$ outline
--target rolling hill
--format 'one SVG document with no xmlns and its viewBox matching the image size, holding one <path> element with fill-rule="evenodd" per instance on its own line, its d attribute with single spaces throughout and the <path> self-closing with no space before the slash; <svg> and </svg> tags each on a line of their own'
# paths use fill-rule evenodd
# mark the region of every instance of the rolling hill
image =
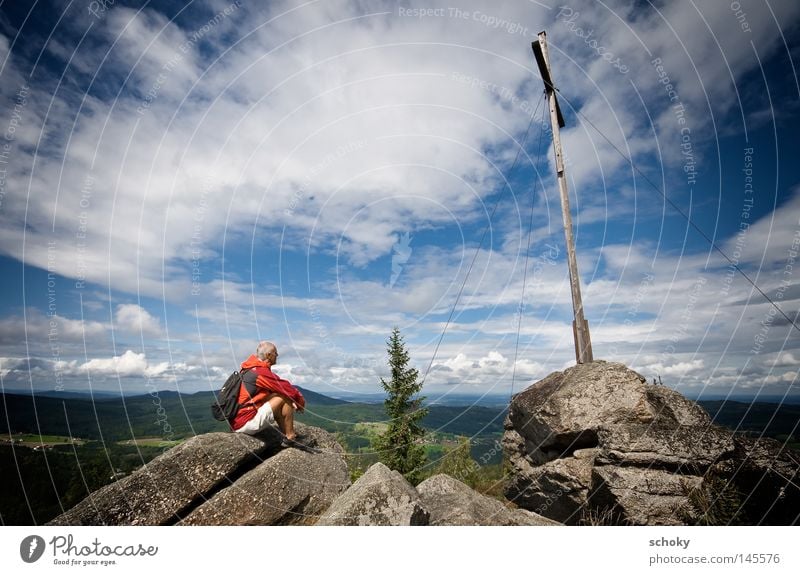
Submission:
<svg viewBox="0 0 800 575">
<path fill-rule="evenodd" d="M 29 433 L 68 436 L 94 440 L 118 441 L 157 436 L 167 439 L 178 439 L 212 431 L 226 431 L 228 426 L 211 418 L 209 406 L 213 399 L 213 392 L 185 394 L 162 390 L 156 394 L 120 398 L 103 397 L 94 401 L 87 396 L 77 397 L 73 394 L 66 396 L 2 394 L 2 405 L 4 416 L 0 418 L 0 433 Z M 716 423 L 737 431 L 762 434 L 783 439 L 797 435 L 800 421 L 800 406 L 728 401 L 700 401 L 700 405 L 707 410 Z M 382 404 L 348 402 L 303 389 L 307 402 L 307 411 L 297 416 L 298 420 L 330 431 L 346 433 L 359 423 L 385 422 L 385 412 Z M 502 433 L 506 409 L 502 407 L 431 405 L 422 425 L 439 433 L 477 437 Z"/>
</svg>

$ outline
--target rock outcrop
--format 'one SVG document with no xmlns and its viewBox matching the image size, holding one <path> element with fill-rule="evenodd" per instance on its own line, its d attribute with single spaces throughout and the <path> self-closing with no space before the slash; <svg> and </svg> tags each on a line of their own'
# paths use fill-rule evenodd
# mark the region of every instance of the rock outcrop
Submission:
<svg viewBox="0 0 800 575">
<path fill-rule="evenodd" d="M 716 464 L 712 478 L 718 483 L 715 490 L 718 499 L 721 489 L 723 495 L 735 499 L 731 503 L 737 508 L 739 521 L 746 524 L 771 525 L 800 525 L 800 453 L 791 451 L 774 439 L 765 438 L 755 439 L 736 435 L 734 441 L 736 447 L 733 458 Z M 704 484 L 705 494 L 712 490 Z M 726 485 L 734 489 L 722 490 Z"/>
<path fill-rule="evenodd" d="M 161 455 L 131 474 L 94 492 L 71 509 L 51 521 L 48 525 L 168 525 L 178 520 L 181 511 L 192 506 L 197 499 L 234 480 L 239 470 L 251 467 L 276 450 L 279 443 L 270 438 L 266 441 L 242 434 L 226 433 L 210 433 L 191 438 Z"/>
<path fill-rule="evenodd" d="M 525 510 L 508 508 L 501 502 L 481 494 L 445 474 L 432 477 L 415 489 L 401 474 L 380 463 L 375 464 L 352 486 L 342 448 L 331 434 L 315 427 L 297 425 L 298 446 L 283 447 L 276 432 L 255 437 L 232 433 L 211 433 L 194 437 L 166 452 L 130 475 L 93 493 L 77 505 L 52 521 L 48 525 L 204 525 L 476 525 L 547 525 L 555 522 Z"/>
<path fill-rule="evenodd" d="M 409 525 L 466 526 L 561 525 L 559 523 L 526 510 L 509 508 L 500 501 L 479 493 L 463 483 L 447 475 L 441 474 L 432 477 L 419 484 L 416 489 L 399 473 L 389 469 L 381 463 L 376 463 L 344 493 L 334 502 L 316 525 L 404 526 Z"/>
<path fill-rule="evenodd" d="M 343 455 L 343 449 L 330 434 L 317 428 L 305 427 L 298 435 L 298 441 L 314 449 L 316 453 L 292 449 L 286 449 L 269 458 L 245 474 L 230 486 L 221 490 L 189 514 L 179 525 L 310 525 L 315 523 L 338 495 L 350 486 L 349 474 Z"/>
<path fill-rule="evenodd" d="M 463 483 L 447 475 L 439 474 L 420 483 L 417 487 L 423 506 L 429 513 L 429 524 L 439 526 L 506 526 L 527 525 L 531 526 L 552 525 L 560 525 L 560 523 L 523 509 L 510 509 L 498 500 L 479 493 Z"/>
<path fill-rule="evenodd" d="M 316 525 L 380 526 L 428 525 L 428 513 L 422 505 L 419 495 L 415 489 L 399 472 L 391 470 L 381 463 L 376 463 L 369 468 L 353 485 L 333 502 L 327 511 Z"/>
<path fill-rule="evenodd" d="M 708 485 L 707 478 L 721 474 L 736 482 L 745 480 L 742 469 L 752 469 L 753 474 L 759 475 L 757 459 L 745 455 L 747 441 L 713 424 L 707 413 L 695 403 L 666 387 L 647 384 L 643 377 L 621 364 L 598 361 L 551 374 L 513 398 L 506 421 L 503 445 L 513 470 L 506 491 L 506 496 L 520 506 L 550 518 L 569 524 L 602 522 L 644 525 L 694 523 L 701 511 L 692 498 Z M 776 479 L 763 496 L 775 499 L 788 482 L 778 479 L 779 474 L 791 479 L 798 469 L 784 461 L 785 470 L 770 475 Z M 773 446 L 772 455 L 762 457 L 761 469 L 775 467 L 777 454 Z"/>
<path fill-rule="evenodd" d="M 283 469 L 293 469 L 297 471 L 293 477 L 289 471 L 283 477 L 281 497 L 270 502 L 275 508 L 285 504 L 284 514 L 274 513 L 268 516 L 289 523 L 307 515 L 321 512 L 339 491 L 344 490 L 349 483 L 341 448 L 330 434 L 319 429 L 297 424 L 299 438 L 319 447 L 319 453 L 310 453 L 294 448 L 281 449 L 278 433 L 255 436 L 231 433 L 210 433 L 194 437 L 164 453 L 130 475 L 96 491 L 71 509 L 51 521 L 48 525 L 171 525 L 191 516 L 202 506 L 232 489 L 243 479 L 243 493 L 251 493 L 252 473 L 262 466 L 275 467 L 269 463 L 279 456 Z M 208 524 L 220 524 L 214 513 L 207 513 Z M 263 517 L 254 513 L 245 519 L 257 523 Z M 309 477 L 311 482 L 324 478 L 325 488 L 309 483 Z M 205 524 L 195 517 L 192 524 Z"/>
</svg>

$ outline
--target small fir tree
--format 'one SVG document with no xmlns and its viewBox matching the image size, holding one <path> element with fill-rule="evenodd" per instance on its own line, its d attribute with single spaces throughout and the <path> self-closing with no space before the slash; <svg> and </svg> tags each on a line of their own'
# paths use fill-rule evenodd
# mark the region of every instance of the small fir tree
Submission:
<svg viewBox="0 0 800 575">
<path fill-rule="evenodd" d="M 437 473 L 445 474 L 466 484 L 471 487 L 475 487 L 475 481 L 481 466 L 471 457 L 471 446 L 469 437 L 461 437 L 455 446 L 446 448 L 438 466 Z"/>
<path fill-rule="evenodd" d="M 417 381 L 419 371 L 408 366 L 409 356 L 399 329 L 395 327 L 387 343 L 391 378 L 387 381 L 381 378 L 381 383 L 388 396 L 384 403 L 389 422 L 387 430 L 376 438 L 375 447 L 379 454 L 380 459 L 386 466 L 399 472 L 413 484 L 417 483 L 426 459 L 425 449 L 421 442 L 425 435 L 425 431 L 420 425 L 420 421 L 429 411 L 421 406 L 424 397 L 414 397 L 422 389 L 422 384 Z"/>
</svg>

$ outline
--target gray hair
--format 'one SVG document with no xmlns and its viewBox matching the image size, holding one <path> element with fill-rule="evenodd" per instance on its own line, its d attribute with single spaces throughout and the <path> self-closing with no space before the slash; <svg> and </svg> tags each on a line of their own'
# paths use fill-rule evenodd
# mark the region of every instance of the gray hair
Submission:
<svg viewBox="0 0 800 575">
<path fill-rule="evenodd" d="M 261 361 L 265 360 L 270 353 L 276 350 L 276 346 L 272 342 L 266 341 L 260 341 L 257 347 L 256 355 Z"/>
</svg>

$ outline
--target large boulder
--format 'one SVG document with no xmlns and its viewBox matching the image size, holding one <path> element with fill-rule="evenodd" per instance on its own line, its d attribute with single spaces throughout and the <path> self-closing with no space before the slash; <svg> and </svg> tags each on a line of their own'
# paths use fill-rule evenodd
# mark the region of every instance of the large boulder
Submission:
<svg viewBox="0 0 800 575">
<path fill-rule="evenodd" d="M 245 474 L 230 486 L 223 489 L 195 509 L 178 524 L 180 525 L 313 525 L 339 494 L 350 485 L 349 475 L 342 448 L 329 433 L 317 428 L 298 426 L 297 442 L 308 449 L 290 447 L 269 458 Z"/>
<path fill-rule="evenodd" d="M 183 511 L 191 507 L 199 500 L 223 486 L 232 482 L 242 473 L 275 451 L 278 447 L 273 437 L 259 438 L 233 433 L 210 433 L 191 438 L 161 455 L 131 474 L 94 492 L 71 509 L 51 521 L 47 525 L 168 525 L 177 521 Z"/>
<path fill-rule="evenodd" d="M 376 463 L 369 468 L 352 486 L 335 500 L 316 525 L 378 526 L 428 525 L 428 513 L 421 504 L 419 495 L 412 485 L 397 471 L 391 470 L 381 463 Z"/>
<path fill-rule="evenodd" d="M 515 457 L 514 471 L 507 480 L 506 494 L 519 506 L 563 523 L 576 524 L 587 502 L 592 482 L 592 472 L 597 454 L 600 450 L 596 448 L 576 449 L 571 455 L 548 461 L 539 465 L 532 464 L 525 456 Z M 504 444 L 507 453 L 525 453 L 511 443 L 519 436 L 514 431 L 506 433 Z"/>
<path fill-rule="evenodd" d="M 506 491 L 507 497 L 519 505 L 544 516 L 571 524 L 583 522 L 588 516 L 612 518 L 615 523 L 638 524 L 679 524 L 692 516 L 689 493 L 702 482 L 702 478 L 714 465 L 734 455 L 735 446 L 731 433 L 713 425 L 708 415 L 698 405 L 666 387 L 647 384 L 645 378 L 621 364 L 596 361 L 551 374 L 513 398 L 506 421 L 503 445 L 512 470 Z"/>
<path fill-rule="evenodd" d="M 601 513 L 610 513 L 610 522 L 623 522 L 641 525 L 682 525 L 696 513 L 688 501 L 691 491 L 700 487 L 702 483 L 702 477 L 689 474 L 682 474 L 651 468 L 623 467 L 612 465 L 596 465 L 593 470 L 592 482 L 594 489 L 590 506 Z"/>
<path fill-rule="evenodd" d="M 736 449 L 732 459 L 721 462 L 704 481 L 703 489 L 700 493 L 700 502 L 728 500 L 736 510 L 736 516 L 732 518 L 727 514 L 720 515 L 719 505 L 710 510 L 714 524 L 726 524 L 730 521 L 752 525 L 798 525 L 800 521 L 800 453 L 789 449 L 777 440 L 766 438 L 753 438 L 737 435 L 735 439 Z M 700 504 L 701 510 L 706 513 L 706 505 Z M 708 516 L 701 519 L 707 523 Z"/>
<path fill-rule="evenodd" d="M 445 474 L 438 474 L 420 483 L 417 487 L 423 506 L 430 514 L 429 524 L 440 526 L 467 526 L 471 525 L 486 526 L 543 525 L 560 525 L 559 523 L 523 509 L 510 509 L 497 500 L 477 492 L 461 482 Z"/>
</svg>

